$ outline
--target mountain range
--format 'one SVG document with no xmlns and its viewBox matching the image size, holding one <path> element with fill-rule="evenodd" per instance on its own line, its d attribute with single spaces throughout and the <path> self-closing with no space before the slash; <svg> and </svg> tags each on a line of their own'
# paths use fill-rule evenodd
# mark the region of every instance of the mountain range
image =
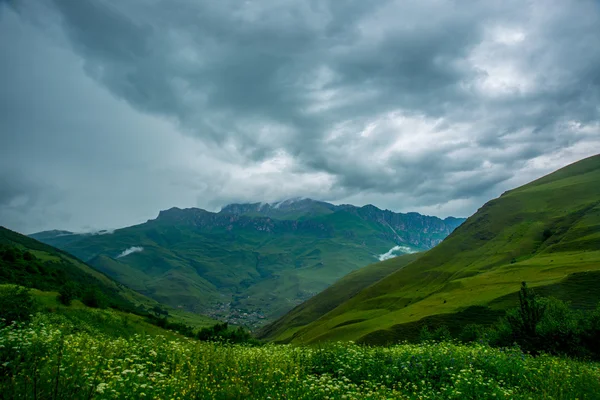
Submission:
<svg viewBox="0 0 600 400">
<path fill-rule="evenodd" d="M 255 327 L 282 315 L 303 301 L 315 295 L 345 275 L 375 261 L 401 254 L 427 250 L 438 244 L 465 220 L 451 217 L 443 219 L 413 213 L 401 214 L 371 206 L 336 205 L 309 199 L 290 199 L 278 203 L 231 204 L 216 213 L 196 208 L 173 208 L 160 212 L 157 218 L 135 226 L 109 231 L 82 234 L 58 230 L 35 233 L 31 237 L 71 253 L 107 275 L 139 292 L 164 304 Z"/>
</svg>

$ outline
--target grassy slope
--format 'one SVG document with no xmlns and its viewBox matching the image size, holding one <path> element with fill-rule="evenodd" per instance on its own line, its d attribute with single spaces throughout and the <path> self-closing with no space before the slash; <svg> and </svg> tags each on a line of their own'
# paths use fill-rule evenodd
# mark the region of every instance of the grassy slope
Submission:
<svg viewBox="0 0 600 400">
<path fill-rule="evenodd" d="M 62 317 L 69 321 L 76 327 L 83 329 L 87 327 L 108 335 L 118 337 L 128 337 L 135 334 L 150 335 L 163 335 L 172 339 L 182 337 L 178 334 L 173 332 L 156 326 L 147 322 L 144 317 L 137 315 L 116 310 L 104 310 L 91 308 L 86 306 L 78 300 L 74 300 L 70 306 L 63 305 L 58 299 L 58 293 L 31 289 L 31 293 L 38 307 L 41 312 L 50 316 L 55 315 Z"/>
<path fill-rule="evenodd" d="M 372 264 L 352 272 L 339 280 L 325 290 L 296 307 L 288 313 L 262 329 L 259 333 L 260 337 L 268 339 L 278 338 L 280 342 L 287 340 L 291 335 L 302 327 L 314 321 L 354 296 L 362 290 L 412 262 L 422 255 L 421 253 L 403 255 L 383 262 Z"/>
<path fill-rule="evenodd" d="M 298 331 L 294 337 L 294 342 L 311 342 L 327 340 L 360 340 L 373 343 L 381 343 L 409 337 L 414 326 L 419 320 L 447 315 L 446 323 L 457 325 L 472 321 L 484 322 L 497 311 L 514 304 L 514 293 L 522 281 L 565 299 L 584 296 L 579 301 L 581 305 L 591 305 L 599 302 L 598 291 L 585 292 L 591 279 L 597 287 L 599 275 L 593 272 L 600 270 L 600 156 L 594 156 L 576 163 L 529 184 L 503 194 L 500 198 L 488 202 L 443 242 L 418 260 L 363 291 L 310 325 Z M 579 279 L 574 279 L 577 272 Z"/>
<path fill-rule="evenodd" d="M 129 302 L 135 306 L 148 304 L 151 300 L 117 282 L 74 257 L 69 254 L 33 239 L 0 226 L 0 244 L 4 245 L 13 246 L 21 250 L 27 250 L 36 257 L 35 262 L 52 267 L 57 266 L 59 270 L 63 272 L 65 281 L 71 280 L 85 286 L 94 286 L 104 293 L 109 296 L 116 295 Z M 36 269 L 22 271 L 26 274 L 15 278 L 22 279 L 29 275 L 44 274 Z M 18 281 L 13 282 L 5 282 L 10 283 L 25 284 Z M 8 265 L 2 265 L 5 269 L 9 267 Z"/>
<path fill-rule="evenodd" d="M 35 260 L 30 263 L 20 260 L 15 263 L 9 263 L 0 259 L 1 276 L 0 283 L 11 283 L 30 287 L 34 286 L 46 290 L 56 290 L 68 281 L 72 281 L 84 288 L 95 287 L 102 292 L 114 303 L 127 309 L 140 307 L 146 309 L 150 309 L 159 303 L 114 280 L 71 255 L 53 247 L 0 226 L 0 245 L 12 246 L 23 251 L 28 251 L 35 256 Z M 213 325 L 216 321 L 208 317 L 162 306 L 168 310 L 172 322 L 182 322 L 196 328 Z M 20 268 L 16 272 L 4 274 L 13 268 Z"/>
</svg>

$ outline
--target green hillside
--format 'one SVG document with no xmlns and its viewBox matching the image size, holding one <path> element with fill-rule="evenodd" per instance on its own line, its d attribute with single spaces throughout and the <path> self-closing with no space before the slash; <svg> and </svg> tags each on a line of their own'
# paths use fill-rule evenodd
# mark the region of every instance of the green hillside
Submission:
<svg viewBox="0 0 600 400">
<path fill-rule="evenodd" d="M 354 296 L 362 290 L 412 262 L 420 257 L 423 253 L 416 253 L 403 255 L 392 259 L 366 266 L 348 274 L 320 293 L 296 307 L 286 314 L 272 323 L 266 326 L 258 332 L 259 336 L 265 339 L 277 338 L 281 341 L 287 338 L 300 328 L 316 320 Z"/>
<path fill-rule="evenodd" d="M 462 219 L 450 218 L 443 220 L 414 213 L 400 214 L 370 206 L 358 207 L 346 205 L 341 206 L 306 199 L 269 205 L 251 204 L 226 206 L 219 214 L 197 209 L 172 209 L 160 212 L 159 217 L 142 224 L 102 234 L 75 234 L 63 231 L 42 232 L 31 236 L 71 253 L 118 281 L 147 296 L 171 306 L 254 327 L 280 316 L 321 291 L 350 272 L 378 260 L 379 256 L 399 245 L 399 253 L 425 250 L 437 244 L 461 223 Z"/>
<path fill-rule="evenodd" d="M 0 226 L 0 284 L 14 284 L 39 290 L 35 293 L 49 293 L 56 298 L 56 293 L 67 284 L 72 284 L 82 293 L 89 291 L 97 291 L 104 300 L 107 306 L 126 312 L 144 315 L 155 306 L 165 307 L 153 300 L 116 281 L 69 254 L 33 239 Z M 214 320 L 207 317 L 167 307 L 170 320 L 174 322 L 184 323 L 196 328 L 215 324 Z M 132 318 L 143 318 L 140 316 L 132 316 Z"/>
<path fill-rule="evenodd" d="M 9 230 L 0 226 L 0 283 L 11 283 L 43 290 L 58 290 L 69 281 L 87 289 L 94 288 L 103 294 L 113 305 L 133 310 L 138 306 L 149 304 L 150 300 L 92 268 L 79 260 L 64 252 L 25 236 Z"/>
<path fill-rule="evenodd" d="M 416 331 L 424 324 L 445 324 L 454 330 L 469 322 L 489 323 L 496 319 L 506 308 L 516 305 L 516 295 L 521 281 L 525 281 L 539 293 L 573 301 L 575 307 L 592 308 L 600 298 L 600 155 L 583 160 L 524 186 L 510 191 L 487 203 L 440 244 L 412 263 L 364 290 L 313 323 L 296 331 L 292 337 L 286 337 L 284 332 L 279 338 L 298 343 L 332 340 L 354 340 L 371 343 L 386 343 L 414 337 Z"/>
</svg>

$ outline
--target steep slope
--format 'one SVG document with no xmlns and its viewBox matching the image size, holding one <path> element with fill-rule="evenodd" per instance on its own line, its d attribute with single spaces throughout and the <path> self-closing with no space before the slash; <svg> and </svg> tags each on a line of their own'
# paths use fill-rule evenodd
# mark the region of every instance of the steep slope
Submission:
<svg viewBox="0 0 600 400">
<path fill-rule="evenodd" d="M 170 305 L 223 318 L 236 315 L 234 322 L 242 322 L 252 326 L 281 315 L 353 270 L 372 263 L 382 254 L 397 246 L 398 253 L 425 250 L 437 244 L 464 220 L 451 218 L 443 220 L 414 213 L 401 214 L 373 207 L 336 206 L 326 203 L 306 199 L 261 207 L 257 215 L 257 205 L 229 205 L 217 214 L 196 208 L 184 209 L 174 208 L 160 212 L 158 218 L 139 225 L 117 230 L 109 234 L 78 234 L 43 232 L 33 236 L 71 253 L 143 294 Z M 271 217 L 275 212 L 280 219 Z M 293 213 L 297 219 L 290 219 Z"/>
<path fill-rule="evenodd" d="M 267 340 L 275 338 L 284 340 L 302 327 L 316 320 L 351 298 L 362 290 L 419 258 L 424 253 L 414 253 L 399 256 L 389 260 L 369 265 L 352 272 L 345 276 L 323 291 L 293 309 L 288 313 L 260 330 L 258 336 Z"/>
<path fill-rule="evenodd" d="M 57 290 L 67 282 L 73 282 L 84 288 L 94 288 L 104 294 L 111 303 L 124 309 L 132 310 L 136 307 L 155 302 L 115 281 L 70 255 L 43 243 L 0 226 L 0 283 L 12 283 L 44 290 Z"/>
<path fill-rule="evenodd" d="M 549 293 L 566 300 L 576 300 L 579 307 L 593 307 L 600 299 L 600 209 L 600 156 L 594 156 L 578 162 L 524 186 L 510 191 L 487 203 L 440 244 L 409 265 L 369 287 L 313 323 L 299 330 L 288 340 L 303 343 L 327 340 L 357 340 L 370 343 L 383 343 L 412 337 L 416 329 L 424 323 L 447 323 L 452 329 L 467 322 L 491 322 L 507 307 L 515 304 L 515 294 L 521 281 L 526 281 L 540 292 Z"/>
</svg>

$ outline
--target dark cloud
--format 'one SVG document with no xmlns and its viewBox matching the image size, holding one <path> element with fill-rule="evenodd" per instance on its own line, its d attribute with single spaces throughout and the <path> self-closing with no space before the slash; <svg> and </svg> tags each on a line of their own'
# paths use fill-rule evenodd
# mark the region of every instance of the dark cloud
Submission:
<svg viewBox="0 0 600 400">
<path fill-rule="evenodd" d="M 51 182 L 67 193 L 92 177 L 104 191 L 110 191 L 111 173 L 129 177 L 129 188 L 150 195 L 156 191 L 173 190 L 158 201 L 144 200 L 145 210 L 188 202 L 213 209 L 228 201 L 268 201 L 290 196 L 311 196 L 333 201 L 365 201 L 397 210 L 466 215 L 492 196 L 592 152 L 600 143 L 600 48 L 595 44 L 600 36 L 600 5 L 595 1 L 475 1 L 468 4 L 450 0 L 380 1 L 296 0 L 244 1 L 79 1 L 57 0 L 40 2 L 12 1 L 12 10 L 0 4 L 0 32 L 20 31 L 18 39 L 0 41 L 6 63 L 0 70 L 9 94 L 0 95 L 2 126 L 20 134 L 11 138 L 11 153 L 25 152 L 25 142 L 49 143 L 61 156 L 58 162 L 43 155 L 44 146 L 32 146 L 40 167 L 51 163 Z M 154 190 L 145 181 L 150 170 L 160 175 Z M 123 216 L 137 199 L 130 195 L 131 204 L 115 202 Z M 117 118 L 97 110 L 99 105 L 116 111 Z M 68 101 L 51 101 L 63 93 Z M 120 192 L 128 193 L 124 179 Z M 14 160 L 21 171 L 28 167 Z M 68 170 L 77 167 L 80 177 Z M 35 121 L 28 117 L 37 109 Z"/>
</svg>

